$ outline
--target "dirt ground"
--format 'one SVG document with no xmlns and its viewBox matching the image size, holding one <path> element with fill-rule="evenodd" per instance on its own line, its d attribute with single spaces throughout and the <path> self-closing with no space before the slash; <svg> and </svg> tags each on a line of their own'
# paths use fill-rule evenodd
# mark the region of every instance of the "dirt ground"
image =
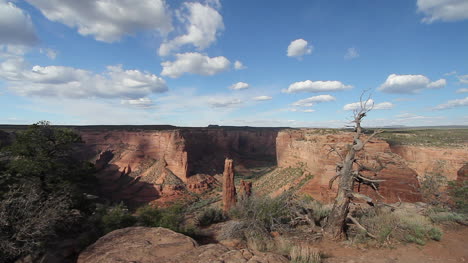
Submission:
<svg viewBox="0 0 468 263">
<path fill-rule="evenodd" d="M 444 227 L 444 233 L 441 241 L 429 241 L 425 246 L 421 246 L 414 244 L 401 244 L 394 247 L 396 248 L 368 248 L 368 249 L 352 247 L 342 243 L 320 243 L 320 249 L 327 255 L 323 263 L 394 263 L 398 262 L 409 263 L 433 263 L 468 262 L 468 227 L 458 226 L 452 227 Z"/>
</svg>

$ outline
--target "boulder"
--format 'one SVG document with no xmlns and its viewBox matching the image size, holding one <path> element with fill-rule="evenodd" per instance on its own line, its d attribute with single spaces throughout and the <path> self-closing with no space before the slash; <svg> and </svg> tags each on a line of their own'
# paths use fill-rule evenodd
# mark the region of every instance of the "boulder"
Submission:
<svg viewBox="0 0 468 263">
<path fill-rule="evenodd" d="M 102 237 L 95 243 L 84 250 L 78 258 L 77 263 L 106 263 L 123 262 L 154 263 L 159 263 L 166 262 L 176 254 L 197 248 L 197 243 L 189 237 L 164 228 L 131 227 L 117 230 L 116 230 Z"/>
<path fill-rule="evenodd" d="M 130 227 L 124 229 L 116 230 L 99 239 L 96 243 L 85 249 L 80 255 L 77 262 L 80 263 L 132 263 L 207 263 L 211 262 L 226 263 L 284 263 L 289 262 L 284 256 L 271 253 L 266 253 L 245 249 L 238 250 L 229 248 L 220 244 L 210 244 L 202 246 L 198 246 L 194 240 L 182 234 L 163 228 Z"/>
</svg>

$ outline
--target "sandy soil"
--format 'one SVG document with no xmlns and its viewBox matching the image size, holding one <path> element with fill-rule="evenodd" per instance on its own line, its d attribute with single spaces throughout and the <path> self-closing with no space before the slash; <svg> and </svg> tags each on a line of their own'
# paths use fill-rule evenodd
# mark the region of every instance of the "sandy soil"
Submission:
<svg viewBox="0 0 468 263">
<path fill-rule="evenodd" d="M 444 234 L 441 241 L 430 241 L 425 246 L 421 246 L 414 244 L 403 244 L 399 245 L 394 248 L 377 249 L 373 248 L 366 249 L 362 249 L 354 247 L 347 247 L 346 245 L 338 243 L 321 243 L 320 248 L 327 256 L 324 263 L 393 263 L 397 262 L 410 263 L 433 263 L 468 262 L 468 227 L 458 226 L 444 229 Z"/>
</svg>

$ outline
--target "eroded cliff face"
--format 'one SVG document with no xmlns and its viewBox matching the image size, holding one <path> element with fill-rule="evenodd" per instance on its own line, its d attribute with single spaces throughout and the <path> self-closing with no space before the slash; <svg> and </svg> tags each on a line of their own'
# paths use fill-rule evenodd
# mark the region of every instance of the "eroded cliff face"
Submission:
<svg viewBox="0 0 468 263">
<path fill-rule="evenodd" d="M 408 166 L 417 172 L 420 179 L 421 179 L 426 175 L 430 175 L 439 174 L 451 181 L 457 179 L 457 173 L 468 161 L 468 145 L 459 145 L 459 148 L 426 147 L 425 146 L 398 145 L 400 146 L 391 146 L 390 148 L 392 152 L 397 154 L 407 161 Z"/>
<path fill-rule="evenodd" d="M 352 134 L 333 130 L 326 131 L 317 129 L 227 128 L 178 128 L 162 130 L 150 130 L 134 131 L 97 129 L 80 131 L 86 145 L 83 151 L 85 158 L 95 161 L 103 188 L 103 192 L 114 199 L 146 202 L 158 199 L 171 200 L 180 198 L 188 192 L 202 192 L 215 185 L 221 184 L 212 176 L 223 172 L 225 158 L 234 159 L 236 175 L 255 167 L 299 168 L 304 170 L 304 176 L 288 184 L 297 184 L 307 179 L 306 173 L 314 177 L 300 187 L 300 191 L 307 193 L 320 200 L 330 202 L 334 199 L 336 191 L 327 189 L 329 181 L 335 174 L 336 163 L 341 159 L 334 153 L 330 153 L 331 146 L 341 150 L 344 155 L 346 145 L 352 141 Z M 455 180 L 458 172 L 468 159 L 468 148 L 434 148 L 414 146 L 399 146 L 391 147 L 383 140 L 373 139 L 367 145 L 359 157 L 365 164 L 377 166 L 380 161 L 385 167 L 379 174 L 379 178 L 385 179 L 379 190 L 386 202 L 407 201 L 412 202 L 421 200 L 418 178 L 429 172 L 437 172 L 445 176 L 450 180 Z M 363 185 L 357 185 L 355 189 L 374 198 L 379 198 L 374 191 Z"/>
<path fill-rule="evenodd" d="M 224 159 L 228 157 L 235 160 L 237 170 L 251 167 L 276 164 L 276 141 L 277 129 L 246 128 L 246 129 L 201 128 L 195 129 L 156 130 L 150 131 L 101 130 L 84 130 L 80 131 L 85 146 L 81 154 L 84 158 L 94 161 L 99 171 L 99 177 L 104 195 L 113 199 L 140 202 L 147 202 L 159 199 L 170 200 L 179 198 L 188 191 L 195 192 L 202 192 L 208 189 L 213 185 L 218 183 L 213 175 L 223 173 Z"/>
<path fill-rule="evenodd" d="M 345 154 L 346 145 L 352 142 L 352 138 L 353 134 L 345 132 L 322 133 L 318 130 L 308 129 L 303 129 L 299 130 L 284 130 L 279 133 L 277 139 L 277 161 L 279 167 L 301 167 L 314 177 L 299 190 L 309 194 L 315 198 L 327 202 L 331 202 L 335 196 L 336 192 L 336 183 L 334 189 L 328 190 L 329 181 L 335 174 L 336 164 L 340 162 L 339 156 L 335 153 L 330 151 L 331 147 L 338 149 L 341 154 Z M 414 170 L 407 166 L 405 161 L 399 155 L 393 154 L 387 142 L 377 139 L 373 139 L 365 146 L 365 150 L 359 153 L 358 158 L 363 164 L 378 167 L 383 164 L 385 168 L 380 172 L 378 178 L 387 180 L 380 185 L 379 191 L 385 198 L 385 202 L 396 202 L 400 200 L 413 202 L 422 200 L 419 191 L 419 183 L 417 178 L 417 174 Z M 367 186 L 363 185 L 356 185 L 356 190 L 374 198 L 380 198 L 374 191 Z"/>
</svg>

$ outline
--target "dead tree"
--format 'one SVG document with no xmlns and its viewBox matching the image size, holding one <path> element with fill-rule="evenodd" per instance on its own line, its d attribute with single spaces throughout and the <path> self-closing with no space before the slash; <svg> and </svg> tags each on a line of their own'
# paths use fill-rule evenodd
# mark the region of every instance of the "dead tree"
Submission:
<svg viewBox="0 0 468 263">
<path fill-rule="evenodd" d="M 361 126 L 362 120 L 373 107 L 369 96 L 364 102 L 362 93 L 360 100 L 360 107 L 354 111 L 352 123 L 353 123 L 354 133 L 353 141 L 352 145 L 348 145 L 346 155 L 344 155 L 332 145 L 330 151 L 335 153 L 340 157 L 341 162 L 337 164 L 336 171 L 336 175 L 329 181 L 329 187 L 331 188 L 335 180 L 339 179 L 338 191 L 334 203 L 333 207 L 328 217 L 324 230 L 326 235 L 334 239 L 342 239 L 345 235 L 344 231 L 347 218 L 359 227 L 363 227 L 357 221 L 349 215 L 349 205 L 353 199 L 361 199 L 372 205 L 372 199 L 362 194 L 354 192 L 354 182 L 368 185 L 378 192 L 378 184 L 383 181 L 369 178 L 363 175 L 362 172 L 367 171 L 372 171 L 376 173 L 384 167 L 373 168 L 360 164 L 357 159 L 357 153 L 363 150 L 364 146 L 375 136 L 382 131 L 377 130 L 367 138 L 363 139 L 363 130 Z M 368 233 L 371 237 L 373 235 Z"/>
</svg>

